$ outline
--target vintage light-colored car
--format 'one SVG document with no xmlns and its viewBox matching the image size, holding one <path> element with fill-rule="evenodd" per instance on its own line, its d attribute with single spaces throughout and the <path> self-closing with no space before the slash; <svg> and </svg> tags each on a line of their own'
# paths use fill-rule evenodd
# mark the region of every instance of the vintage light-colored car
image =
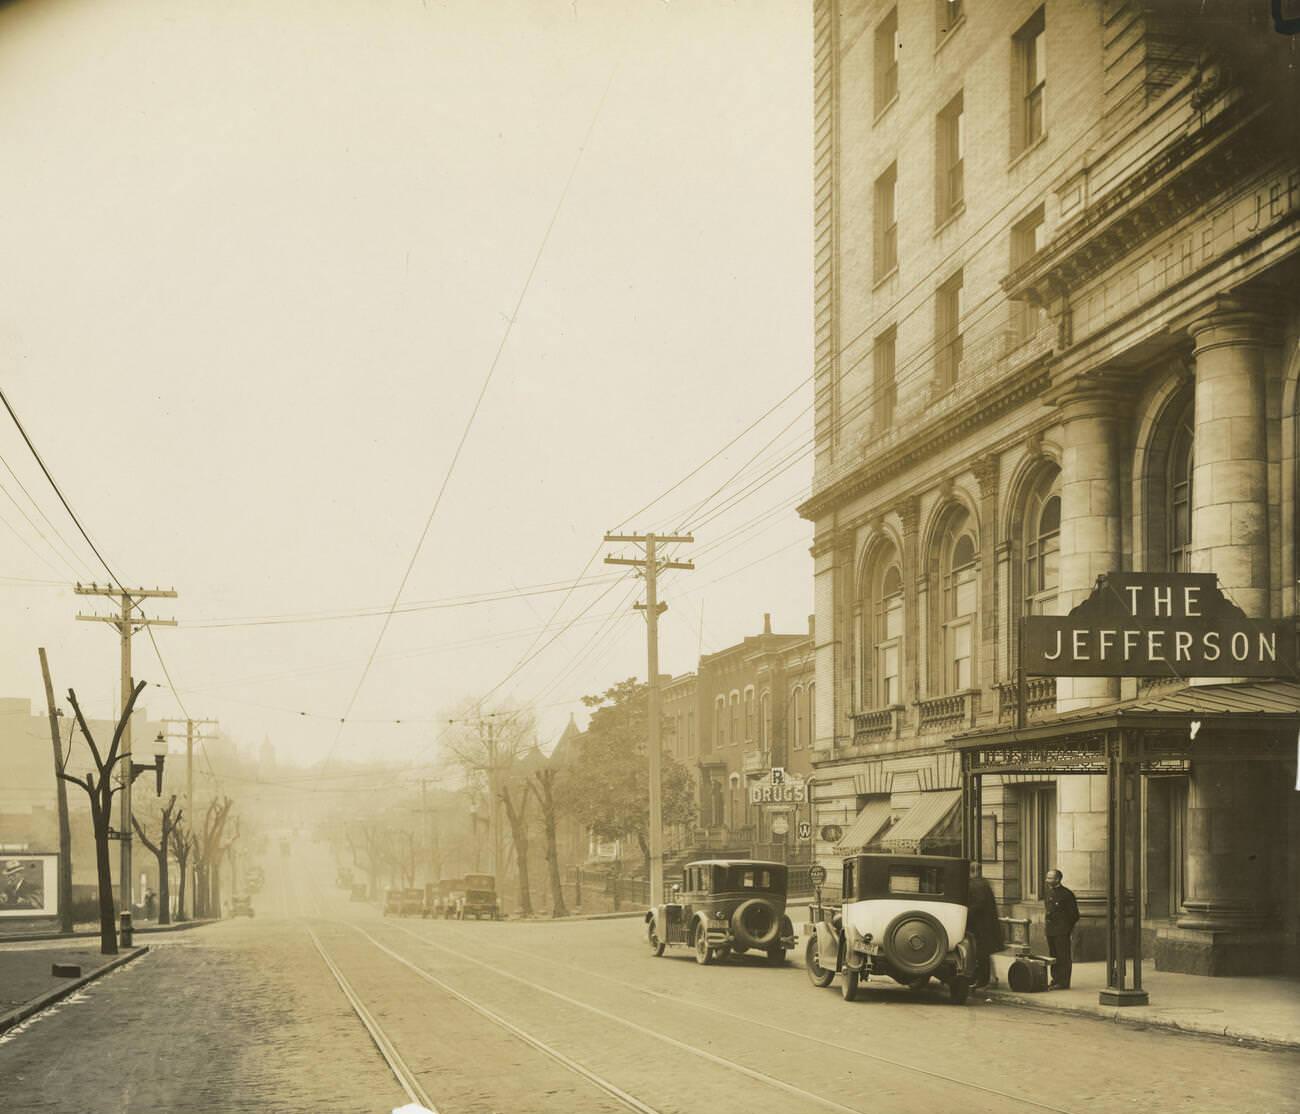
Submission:
<svg viewBox="0 0 1300 1114">
<path fill-rule="evenodd" d="M 974 945 L 967 935 L 968 859 L 944 856 L 865 854 L 843 859 L 842 908 L 813 908 L 805 957 L 810 981 L 824 988 L 840 973 L 843 999 L 853 1001 L 860 983 L 872 976 L 887 976 L 913 990 L 923 990 L 934 978 L 945 984 L 955 1005 L 967 1002 L 976 958 Z"/>
<path fill-rule="evenodd" d="M 761 952 L 774 964 L 784 963 L 786 951 L 797 945 L 790 919 L 785 914 L 788 877 L 785 864 L 753 860 L 702 860 L 685 865 L 681 886 L 674 887 L 673 900 L 646 912 L 647 940 L 655 956 L 662 955 L 667 945 L 685 945 L 694 949 L 697 962 L 705 964 L 751 950 Z"/>
</svg>

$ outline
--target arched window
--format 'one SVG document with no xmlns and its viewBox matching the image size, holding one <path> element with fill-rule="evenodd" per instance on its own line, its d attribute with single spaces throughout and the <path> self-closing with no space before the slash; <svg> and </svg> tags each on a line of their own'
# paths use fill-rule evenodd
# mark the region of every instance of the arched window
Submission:
<svg viewBox="0 0 1300 1114">
<path fill-rule="evenodd" d="M 977 600 L 977 545 L 967 519 L 964 515 L 951 525 L 945 535 L 942 552 L 943 638 L 944 668 L 947 691 L 955 692 L 974 687 L 974 643 Z"/>
<path fill-rule="evenodd" d="M 726 703 L 724 697 L 718 696 L 715 701 L 714 742 L 714 747 L 721 747 L 726 745 Z"/>
<path fill-rule="evenodd" d="M 744 693 L 744 713 L 745 739 L 747 743 L 755 742 L 755 714 L 754 691 L 750 686 Z"/>
<path fill-rule="evenodd" d="M 790 736 L 792 748 L 797 750 L 802 748 L 804 744 L 804 692 L 802 687 L 795 687 L 791 693 L 790 706 L 790 721 L 791 725 Z"/>
<path fill-rule="evenodd" d="M 758 725 L 760 749 L 766 750 L 770 747 L 771 727 L 770 721 L 771 711 L 771 697 L 769 691 L 765 691 L 760 698 L 759 707 L 759 718 Z"/>
<path fill-rule="evenodd" d="M 901 703 L 902 638 L 904 621 L 902 570 L 896 561 L 880 562 L 880 573 L 877 587 L 874 594 L 873 644 L 874 648 L 875 702 L 877 707 L 886 707 Z"/>
<path fill-rule="evenodd" d="M 1025 614 L 1046 615 L 1054 614 L 1059 587 L 1059 572 L 1061 501 L 1059 494 L 1045 489 L 1031 498 L 1024 521 L 1025 536 Z"/>
<path fill-rule="evenodd" d="M 808 718 L 808 742 L 810 747 L 816 745 L 817 738 L 816 731 L 816 687 L 815 682 L 810 682 L 807 688 Z"/>
<path fill-rule="evenodd" d="M 741 724 L 740 695 L 738 691 L 733 690 L 730 696 L 730 709 L 729 744 L 736 744 L 741 739 Z"/>
<path fill-rule="evenodd" d="M 1167 488 L 1168 496 L 1166 536 L 1168 541 L 1166 570 L 1175 572 L 1189 571 L 1192 536 L 1192 491 L 1194 442 L 1190 410 L 1176 428 L 1170 445 Z"/>
</svg>

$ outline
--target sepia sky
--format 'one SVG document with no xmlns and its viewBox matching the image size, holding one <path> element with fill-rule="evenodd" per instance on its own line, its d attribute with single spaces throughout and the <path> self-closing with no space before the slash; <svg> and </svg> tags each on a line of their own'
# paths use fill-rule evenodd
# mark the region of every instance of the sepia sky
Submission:
<svg viewBox="0 0 1300 1114">
<path fill-rule="evenodd" d="M 536 703 L 544 743 L 559 731 L 583 695 L 645 670 L 644 627 L 615 571 L 591 559 L 605 530 L 695 528 L 698 571 L 665 576 L 661 669 L 673 673 L 759 629 L 766 610 L 780 631 L 803 631 L 811 609 L 810 529 L 791 508 L 811 477 L 811 54 L 809 6 L 796 0 L 198 2 L 20 0 L 0 6 L 0 382 L 88 533 L 126 584 L 175 586 L 181 596 L 147 608 L 182 624 L 155 634 L 190 715 L 215 718 L 243 744 L 270 736 L 282 758 L 308 763 L 328 754 L 426 761 L 441 715 L 470 696 Z M 48 647 L 59 693 L 72 684 L 97 715 L 116 704 L 117 642 L 111 628 L 72 619 L 98 602 L 72 595 L 72 579 L 106 579 L 5 415 L 0 414 L 1 694 L 42 700 L 36 646 Z M 396 613 L 378 647 L 347 724 L 339 729 L 503 337 L 506 342 L 400 601 L 404 606 L 513 594 L 516 598 Z M 790 401 L 648 510 L 637 514 L 789 394 Z M 146 633 L 134 639 L 137 678 L 164 682 Z M 522 588 L 571 585 L 585 566 L 593 586 L 521 597 Z M 148 692 L 150 715 L 180 713 L 169 691 Z M 559 608 L 535 658 L 511 672 Z M 364 615 L 310 622 L 267 622 L 361 611 Z"/>
</svg>

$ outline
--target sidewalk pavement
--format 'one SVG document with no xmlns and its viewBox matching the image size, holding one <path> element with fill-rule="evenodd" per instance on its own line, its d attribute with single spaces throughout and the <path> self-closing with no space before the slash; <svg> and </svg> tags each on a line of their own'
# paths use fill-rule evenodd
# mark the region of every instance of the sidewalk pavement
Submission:
<svg viewBox="0 0 1300 1114">
<path fill-rule="evenodd" d="M 98 939 L 101 927 L 97 924 L 76 926 L 72 934 L 66 935 L 56 930 L 52 931 L 25 933 L 0 933 L 0 945 L 56 940 L 75 940 L 91 938 Z M 133 925 L 133 934 L 162 933 L 185 930 L 217 922 L 215 918 L 197 920 L 193 919 L 161 926 L 153 922 Z"/>
<path fill-rule="evenodd" d="M 11 949 L 0 953 L 0 1034 L 73 993 L 84 985 L 147 952 L 146 946 L 125 949 L 117 956 L 106 956 L 94 950 L 73 948 L 61 949 L 44 948 L 23 950 Z M 52 966 L 56 963 L 80 966 L 82 974 L 70 977 L 52 975 Z"/>
<path fill-rule="evenodd" d="M 1006 970 L 1016 957 L 1006 952 L 993 956 L 998 986 L 977 993 L 995 1002 L 1093 1017 L 1141 1027 L 1158 1027 L 1234 1041 L 1300 1049 L 1300 981 L 1282 976 L 1244 977 L 1210 977 L 1158 971 L 1144 965 L 1143 986 L 1149 995 L 1150 1005 L 1116 1007 L 1099 1004 L 1099 992 L 1106 987 L 1106 965 L 1101 962 L 1074 963 L 1070 990 L 1019 994 L 1007 989 Z"/>
</svg>

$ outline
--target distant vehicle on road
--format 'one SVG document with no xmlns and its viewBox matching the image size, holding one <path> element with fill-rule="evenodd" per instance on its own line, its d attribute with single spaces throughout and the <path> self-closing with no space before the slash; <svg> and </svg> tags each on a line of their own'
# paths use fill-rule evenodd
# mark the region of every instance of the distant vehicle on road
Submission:
<svg viewBox="0 0 1300 1114">
<path fill-rule="evenodd" d="M 251 898 L 246 895 L 241 895 L 232 897 L 231 908 L 231 918 L 243 915 L 254 918 L 254 911 L 251 902 Z"/>
<path fill-rule="evenodd" d="M 918 992 L 935 979 L 946 984 L 953 1004 L 966 1003 L 974 970 L 975 948 L 967 933 L 969 862 L 964 858 L 921 855 L 862 854 L 843 859 L 842 909 L 813 907 L 805 956 L 808 975 L 815 986 L 827 987 L 839 972 L 844 1000 L 853 1001 L 860 983 L 873 975 L 887 977 Z"/>
<path fill-rule="evenodd" d="M 683 945 L 694 949 L 697 962 L 706 964 L 750 951 L 763 953 L 771 964 L 784 964 L 786 951 L 796 946 L 792 922 L 785 914 L 789 878 L 785 864 L 755 860 L 702 860 L 686 864 L 681 883 L 673 887 L 672 900 L 645 913 L 647 940 L 654 956 L 662 956 L 667 945 Z"/>
<path fill-rule="evenodd" d="M 400 915 L 402 904 L 403 891 L 398 889 L 388 889 L 385 893 L 385 898 L 383 908 L 383 915 Z"/>
<path fill-rule="evenodd" d="M 495 879 L 493 875 L 485 874 L 467 874 L 463 880 L 463 889 L 457 894 L 456 919 L 464 920 L 472 916 L 477 920 L 485 917 L 496 920 L 501 918 L 495 887 Z"/>
<path fill-rule="evenodd" d="M 465 881 L 462 877 L 452 879 L 442 879 L 437 885 L 434 897 L 426 907 L 426 916 L 448 919 L 457 915 L 459 904 L 464 895 Z"/>
</svg>

